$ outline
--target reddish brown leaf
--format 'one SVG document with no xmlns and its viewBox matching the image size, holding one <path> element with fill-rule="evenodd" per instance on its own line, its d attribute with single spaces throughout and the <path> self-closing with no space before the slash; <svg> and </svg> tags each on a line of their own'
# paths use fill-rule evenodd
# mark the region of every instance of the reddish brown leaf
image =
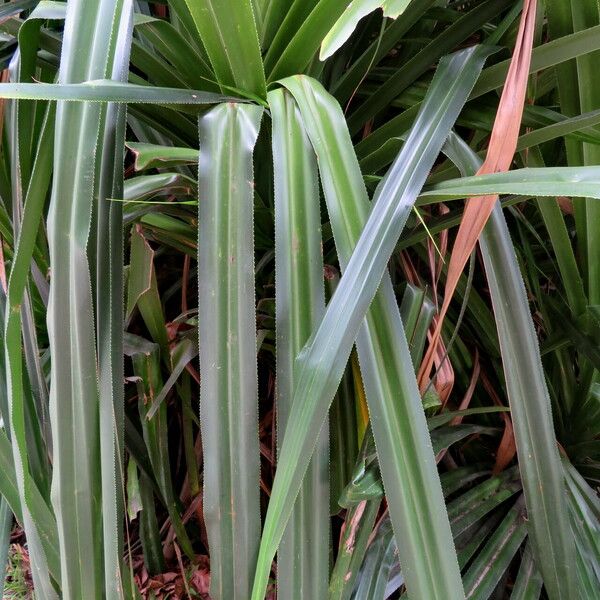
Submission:
<svg viewBox="0 0 600 600">
<path fill-rule="evenodd" d="M 504 470 L 512 461 L 516 454 L 516 445 L 514 437 L 514 432 L 511 418 L 509 413 L 504 412 L 500 414 L 504 422 L 505 428 L 499 445 L 496 454 L 496 459 L 492 474 L 496 475 Z M 496 391 L 485 373 L 482 373 L 482 381 L 484 386 L 496 406 L 504 406 Z"/>
<path fill-rule="evenodd" d="M 475 390 L 476 385 L 479 379 L 480 372 L 479 353 L 477 349 L 475 351 L 473 370 L 469 385 L 461 402 L 458 407 L 458 410 L 466 410 L 469 406 Z M 461 423 L 463 419 L 462 415 L 451 420 L 451 425 L 457 425 Z"/>
<path fill-rule="evenodd" d="M 573 215 L 573 204 L 571 199 L 563 196 L 557 197 L 557 201 L 561 210 L 564 214 Z"/>
<path fill-rule="evenodd" d="M 535 22 L 536 0 L 525 0 L 515 47 L 509 70 L 500 101 L 485 160 L 477 174 L 489 174 L 509 170 L 515 152 L 524 106 L 533 41 Z M 443 302 L 436 328 L 428 349 L 419 371 L 418 379 L 421 390 L 426 390 L 436 354 L 444 319 L 459 279 L 497 200 L 497 196 L 482 196 L 467 200 L 449 263 Z"/>
</svg>

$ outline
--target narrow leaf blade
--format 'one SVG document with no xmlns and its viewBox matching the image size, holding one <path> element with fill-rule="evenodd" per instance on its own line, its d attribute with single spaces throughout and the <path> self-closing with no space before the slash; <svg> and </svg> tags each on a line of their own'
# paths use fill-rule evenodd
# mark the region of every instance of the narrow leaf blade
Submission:
<svg viewBox="0 0 600 600">
<path fill-rule="evenodd" d="M 253 229 L 253 179 L 252 152 L 257 138 L 262 111 L 261 107 L 231 103 L 220 105 L 208 112 L 199 122 L 201 156 L 199 163 L 199 239 L 199 329 L 201 385 L 200 411 L 202 440 L 205 459 L 204 470 L 204 513 L 211 556 L 211 596 L 218 600 L 245 599 L 249 597 L 260 535 L 259 484 L 259 457 L 254 274 Z"/>
</svg>

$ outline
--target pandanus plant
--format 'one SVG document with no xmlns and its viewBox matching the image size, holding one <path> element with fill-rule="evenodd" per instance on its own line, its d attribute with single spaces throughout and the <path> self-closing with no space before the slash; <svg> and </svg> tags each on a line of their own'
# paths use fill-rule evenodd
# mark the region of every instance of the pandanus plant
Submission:
<svg viewBox="0 0 600 600">
<path fill-rule="evenodd" d="M 0 546 L 4 561 L 14 523 L 24 535 L 36 598 L 139 598 L 146 580 L 176 566 L 184 573 L 182 594 L 190 597 L 200 556 L 209 555 L 210 596 L 216 600 L 333 599 L 596 598 L 600 584 L 600 452 L 599 308 L 600 90 L 593 71 L 600 47 L 600 13 L 595 2 L 383 0 L 15 0 L 0 4 L 2 133 L 0 196 L 2 352 L 0 386 Z"/>
</svg>

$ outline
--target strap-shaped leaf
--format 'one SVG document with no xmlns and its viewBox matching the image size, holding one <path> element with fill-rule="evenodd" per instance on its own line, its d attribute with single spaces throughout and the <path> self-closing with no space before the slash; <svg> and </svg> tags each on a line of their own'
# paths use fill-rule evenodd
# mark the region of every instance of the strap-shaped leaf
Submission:
<svg viewBox="0 0 600 600">
<path fill-rule="evenodd" d="M 266 86 L 262 60 L 251 0 L 184 0 L 196 26 L 219 82 L 225 86 L 234 86 L 263 98 L 266 96 Z"/>
<path fill-rule="evenodd" d="M 414 387 L 414 369 L 390 279 L 386 274 L 358 335 L 357 345 L 364 384 L 386 489 L 403 557 L 412 556 L 405 560 L 409 584 L 423 596 L 435 594 L 435 587 L 416 587 L 420 579 L 434 581 L 430 570 L 435 568 L 441 581 L 440 572 L 448 577 L 442 585 L 448 594 L 452 594 L 453 547 L 449 531 L 444 531 L 444 513 L 441 490 L 436 498 L 431 490 L 440 489 L 436 471 L 428 468 L 427 464 L 435 464 L 419 393 Z M 299 105 L 305 125 L 318 156 L 322 182 L 339 259 L 344 273 L 349 272 L 347 264 L 369 214 L 368 198 L 339 105 L 322 87 L 307 78 L 297 79 L 292 78 L 283 82 L 291 90 Z M 437 558 L 427 566 L 427 553 L 415 549 L 420 542 L 429 546 L 430 555 L 435 553 Z M 458 570 L 455 566 L 454 589 L 461 595 L 462 590 L 456 576 Z M 437 515 L 440 522 L 433 522 L 431 514 Z M 400 402 L 394 398 L 400 389 Z M 410 488 L 414 495 L 402 493 Z"/>
<path fill-rule="evenodd" d="M 366 97 L 364 101 L 348 118 L 348 127 L 353 134 L 359 130 L 361 126 L 375 116 L 403 91 L 413 84 L 416 79 L 427 71 L 433 63 L 446 54 L 450 52 L 480 29 L 487 21 L 495 17 L 510 4 L 510 0 L 486 0 L 472 8 L 433 39 L 421 50 L 408 60 L 388 78 L 371 94 Z"/>
<path fill-rule="evenodd" d="M 351 596 L 367 547 L 380 506 L 382 500 L 378 499 L 364 500 L 349 508 L 346 514 L 345 527 L 340 540 L 340 544 L 336 561 L 331 577 L 329 591 L 329 600 L 348 600 Z"/>
<path fill-rule="evenodd" d="M 113 194 L 113 165 L 101 167 L 104 143 L 111 155 L 116 144 L 119 117 L 115 111 L 102 104 L 58 103 L 56 116 L 54 178 L 48 221 L 48 234 L 52 272 L 47 319 L 52 360 L 50 406 L 53 440 L 53 504 L 57 520 L 61 555 L 63 596 L 93 598 L 122 594 L 118 532 L 116 458 L 105 465 L 112 473 L 98 469 L 100 456 L 114 455 L 116 416 L 112 405 L 113 389 L 103 391 L 108 397 L 101 420 L 93 292 L 96 285 L 91 276 L 97 248 L 90 247 L 90 230 L 97 193 Z M 68 85 L 92 79 L 122 78 L 128 68 L 133 6 L 130 0 L 104 0 L 92 3 L 77 0 L 68 3 L 58 82 Z M 115 374 L 117 386 L 122 385 L 122 378 Z M 104 560 L 108 562 L 106 572 L 102 567 Z"/>
<path fill-rule="evenodd" d="M 21 515 L 19 495 L 12 458 L 12 449 L 4 433 L 5 423 L 10 421 L 6 385 L 6 373 L 4 356 L 0 354 L 0 376 L 3 380 L 0 384 L 0 431 L 2 431 L 0 439 L 0 459 L 2 463 L 2 478 L 0 478 L 0 485 L 2 489 L 0 493 L 0 565 L 6 565 L 10 547 L 10 542 L 13 525 L 13 512 L 10 503 L 15 507 L 16 514 Z M 3 293 L 0 297 L 0 320 L 4 320 L 5 312 L 6 297 Z M 0 582 L 0 598 L 4 593 L 5 577 Z"/>
<path fill-rule="evenodd" d="M 538 198 L 537 205 L 544 222 L 556 258 L 556 262 L 562 279 L 562 284 L 572 315 L 576 317 L 585 313 L 588 304 L 583 282 L 578 265 L 565 218 L 560 208 L 558 200 L 548 200 L 544 198 Z M 541 151 L 537 146 L 520 155 L 528 165 L 535 167 L 543 167 L 544 163 Z"/>
<path fill-rule="evenodd" d="M 435 0 L 421 0 L 417 2 L 412 2 L 403 13 L 401 17 L 389 25 L 362 53 L 336 80 L 331 82 L 330 90 L 343 106 L 363 79 L 365 73 L 380 62 L 396 45 L 402 38 L 434 4 Z"/>
<path fill-rule="evenodd" d="M 370 542 L 361 567 L 359 576 L 356 582 L 354 593 L 354 598 L 385 598 L 387 595 L 388 581 L 397 589 L 403 584 L 403 578 L 399 571 L 399 566 L 397 560 L 397 547 L 389 516 L 379 522 Z M 396 584 L 392 583 L 395 578 Z"/>
<path fill-rule="evenodd" d="M 151 43 L 154 49 L 164 56 L 177 71 L 177 75 L 182 77 L 188 86 L 192 88 L 200 87 L 209 91 L 219 91 L 219 86 L 214 82 L 215 77 L 205 59 L 183 35 L 171 24 L 167 21 L 136 13 L 134 17 L 134 25 L 136 32 Z"/>
<path fill-rule="evenodd" d="M 542 366 L 538 342 L 529 308 L 525 289 L 506 222 L 501 209 L 497 204 L 480 238 L 480 244 L 487 274 L 498 333 L 519 461 L 528 515 L 528 527 L 534 555 L 550 597 L 565 600 L 577 597 L 575 558 L 575 551 L 566 500 L 564 475 L 553 426 L 550 400 Z M 473 173 L 479 168 L 480 160 L 461 139 L 453 135 L 446 149 L 452 158 L 464 173 Z"/>
<path fill-rule="evenodd" d="M 600 24 L 592 27 L 552 40 L 533 49 L 529 73 L 535 73 L 556 65 L 564 66 L 564 63 L 592 52 L 600 50 Z M 475 98 L 503 86 L 510 64 L 510 58 L 485 69 L 474 88 L 471 98 Z"/>
<path fill-rule="evenodd" d="M 279 0 L 275 2 L 271 0 L 255 0 L 257 19 L 261 25 L 259 28 L 261 41 L 263 48 L 269 49 L 275 45 L 275 39 L 278 39 L 280 43 L 284 43 L 290 39 L 290 32 L 294 33 L 297 29 L 297 23 L 301 23 L 319 1 L 320 0 Z"/>
<path fill-rule="evenodd" d="M 0 97 L 5 98 L 28 100 L 47 100 L 56 101 L 106 103 L 127 103 L 167 105 L 171 104 L 180 105 L 190 111 L 192 106 L 217 103 L 227 101 L 240 100 L 209 92 L 175 88 L 165 88 L 127 83 L 105 79 L 98 79 L 75 83 L 44 84 L 20 83 L 12 83 L 0 84 Z"/>
<path fill-rule="evenodd" d="M 483 549 L 473 561 L 464 577 L 465 592 L 468 599 L 476 599 L 481 600 L 488 599 L 493 592 L 501 578 L 505 573 L 527 534 L 522 496 L 509 511 L 498 527 L 493 532 Z"/>
<path fill-rule="evenodd" d="M 546 167 L 518 169 L 506 172 L 486 175 L 470 176 L 445 181 L 429 188 L 420 195 L 419 204 L 426 204 L 432 201 L 441 201 L 464 198 L 469 196 L 492 195 L 504 195 L 513 194 L 527 196 L 553 197 L 557 196 L 584 197 L 600 199 L 600 167 L 592 166 L 588 167 Z"/>
<path fill-rule="evenodd" d="M 282 25 L 280 34 L 275 37 L 266 54 L 264 63 L 269 82 L 279 78 L 303 72 L 315 55 L 323 38 L 344 10 L 344 0 L 320 0 L 316 3 L 312 0 L 297 0 Z M 315 5 L 307 15 L 305 10 L 311 7 Z"/>
<path fill-rule="evenodd" d="M 0 564 L 6 565 L 10 549 L 10 541 L 13 524 L 13 514 L 7 502 L 2 498 L 0 501 Z M 0 597 L 4 594 L 5 579 L 0 582 Z"/>
<path fill-rule="evenodd" d="M 44 555 L 47 560 L 46 564 L 33 565 L 33 570 L 39 573 L 31 573 L 38 582 L 43 581 L 38 578 L 45 573 L 42 570 L 46 565 L 55 581 L 60 584 L 60 556 L 56 541 L 57 537 L 56 524 L 51 510 L 45 500 L 41 495 L 36 487 L 30 486 L 28 490 L 27 503 L 27 509 L 30 513 L 29 519 L 35 523 L 35 533 L 37 537 L 36 543 L 40 543 L 44 549 Z M 21 492 L 16 481 L 18 477 L 13 470 L 10 443 L 4 431 L 0 431 L 0 463 L 3 475 L 0 479 L 0 494 L 9 502 L 12 512 L 21 523 L 23 503 L 19 500 Z M 39 588 L 45 594 L 44 598 L 57 598 L 53 588 L 46 589 L 43 585 Z M 47 571 L 44 576 L 49 580 Z"/>
<path fill-rule="evenodd" d="M 211 596 L 217 600 L 245 600 L 249 599 L 260 535 L 258 418 L 253 233 L 253 169 L 252 156 L 263 110 L 258 106 L 229 103 L 217 106 L 200 119 L 199 194 L 202 200 L 199 204 L 199 327 L 201 383 L 200 415 L 204 462 L 204 513 L 211 559 Z"/>
<path fill-rule="evenodd" d="M 111 103 L 107 106 L 99 139 L 99 149 L 102 153 L 97 165 L 96 194 L 97 198 L 95 272 L 95 297 L 99 398 L 99 422 L 102 499 L 102 525 L 104 556 L 104 595 L 112 596 L 134 595 L 133 590 L 124 590 L 124 582 L 129 579 L 121 575 L 124 540 L 122 523 L 124 518 L 123 489 L 125 484 L 124 465 L 124 412 L 125 402 L 124 385 L 123 336 L 124 309 L 123 305 L 124 287 L 123 275 L 124 259 L 123 205 L 109 200 L 123 194 L 126 111 L 125 104 Z M 121 12 L 116 14 L 117 30 L 111 70 L 106 73 L 113 81 L 127 82 L 132 32 L 132 8 L 126 0 L 120 8 Z"/>
<path fill-rule="evenodd" d="M 13 108 L 10 147 L 13 154 L 11 160 L 13 171 L 13 211 L 15 250 L 8 284 L 4 342 L 8 402 L 10 407 L 10 430 L 16 479 L 19 491 L 21 505 L 15 514 L 22 514 L 22 524 L 27 536 L 32 565 L 33 579 L 38 595 L 52 599 L 56 595 L 52 579 L 59 584 L 61 577 L 56 522 L 49 505 L 46 484 L 40 480 L 39 468 L 35 468 L 36 457 L 29 440 L 43 437 L 49 444 L 48 400 L 46 383 L 39 361 L 39 354 L 29 293 L 27 286 L 27 278 L 35 248 L 36 234 L 41 220 L 52 171 L 52 140 L 54 132 L 54 107 L 46 111 L 40 128 L 34 136 L 34 107 L 14 103 Z M 35 71 L 35 60 L 40 27 L 43 21 L 60 17 L 53 3 L 42 2 L 33 11 L 18 32 L 20 53 L 12 65 L 13 79 L 18 81 L 31 79 Z M 26 356 L 32 358 L 24 369 L 23 346 Z M 28 380 L 29 373 L 34 378 L 30 387 Z M 32 387 L 36 402 L 31 401 Z M 44 473 L 44 479 L 49 479 L 49 473 Z M 37 411 L 32 414 L 33 405 Z"/>
<path fill-rule="evenodd" d="M 290 95 L 279 89 L 267 95 L 273 123 L 273 151 L 275 186 L 275 225 L 277 368 L 277 421 L 278 440 L 280 445 L 288 425 L 296 374 L 295 358 L 322 317 L 325 307 L 318 172 L 314 151 L 302 126 L 298 108 Z M 327 596 L 329 569 L 329 432 L 327 421 L 321 429 L 314 454 L 278 552 L 278 595 L 282 600 L 300 598 L 323 598 Z"/>
<path fill-rule="evenodd" d="M 528 541 L 525 546 L 518 572 L 511 595 L 511 600 L 538 600 L 543 584 L 541 576 L 535 564 L 531 550 L 531 545 Z"/>
<path fill-rule="evenodd" d="M 167 146 L 147 143 L 131 142 L 127 142 L 127 146 L 134 155 L 135 159 L 134 167 L 136 171 L 142 171 L 148 169 L 173 167 L 182 165 L 197 164 L 199 155 L 197 150 L 192 148 Z"/>
<path fill-rule="evenodd" d="M 169 444 L 167 410 L 165 403 L 160 405 L 157 413 L 150 418 L 149 409 L 155 399 L 156 393 L 162 386 L 160 345 L 149 343 L 151 350 L 145 349 L 132 354 L 132 362 L 135 376 L 137 376 L 138 406 L 146 452 L 148 456 L 161 498 L 167 509 L 172 526 L 178 538 L 178 543 L 190 558 L 194 556 L 193 549 L 182 522 L 174 490 L 169 459 Z"/>
</svg>

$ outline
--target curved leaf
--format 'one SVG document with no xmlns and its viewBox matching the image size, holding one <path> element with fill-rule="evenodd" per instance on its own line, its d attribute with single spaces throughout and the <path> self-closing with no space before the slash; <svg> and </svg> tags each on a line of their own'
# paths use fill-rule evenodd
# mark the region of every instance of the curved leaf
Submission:
<svg viewBox="0 0 600 600">
<path fill-rule="evenodd" d="M 323 39 L 319 56 L 320 60 L 325 60 L 333 54 L 345 43 L 355 30 L 359 21 L 366 16 L 379 8 L 383 9 L 383 16 L 395 19 L 407 8 L 412 0 L 352 0 L 344 12 L 335 23 L 331 29 Z"/>
<path fill-rule="evenodd" d="M 514 194 L 528 196 L 551 197 L 561 196 L 586 197 L 600 199 L 600 167 L 591 166 L 589 167 L 551 167 L 525 168 L 496 174 L 470 176 L 446 181 L 432 186 L 422 193 L 419 198 L 419 204 L 426 204 L 432 201 L 442 201 L 474 196 Z"/>
<path fill-rule="evenodd" d="M 352 230 L 336 240 L 342 263 L 346 263 L 344 273 L 321 322 L 297 359 L 298 374 L 290 418 L 296 426 L 287 432 L 282 447 L 263 534 L 253 593 L 253 600 L 261 599 L 265 591 L 271 561 L 291 512 L 291 503 L 299 488 L 319 432 L 342 375 L 353 344 L 383 275 L 387 262 L 420 188 L 472 86 L 489 51 L 481 48 L 472 48 L 442 60 L 410 139 L 378 189 L 373 210 L 367 220 L 368 204 L 356 158 L 345 125 L 341 130 L 342 145 L 336 143 L 334 129 L 344 122 L 340 107 L 317 83 L 305 77 L 291 78 L 284 82 L 299 102 L 304 122 L 318 157 L 324 188 L 336 189 L 339 180 L 353 202 L 349 208 L 355 222 Z M 405 341 L 396 365 L 407 403 L 388 403 L 382 394 L 376 424 L 382 428 L 375 433 L 382 457 L 389 457 L 389 493 L 394 494 L 391 504 L 398 511 L 393 521 L 398 532 L 408 587 L 421 597 L 462 598 L 463 593 L 447 520 L 439 508 L 443 500 L 409 352 L 393 294 L 389 288 L 382 302 L 393 317 L 373 322 L 372 327 L 393 328 L 396 339 Z M 397 483 L 408 477 L 424 490 L 421 494 L 404 494 L 412 488 Z M 320 142 L 331 137 L 327 154 Z M 439 559 L 429 561 L 430 553 L 434 548 Z M 398 409 L 406 410 L 412 416 L 403 418 Z M 359 197 L 352 191 L 352 185 L 356 180 Z M 402 439 L 412 448 L 403 452 Z M 425 543 L 428 552 L 418 551 Z M 323 127 L 323 133 L 310 133 Z M 396 435 L 402 430 L 407 437 Z M 331 167 L 321 167 L 326 161 Z M 346 172 L 353 178 L 348 182 Z"/>
</svg>

